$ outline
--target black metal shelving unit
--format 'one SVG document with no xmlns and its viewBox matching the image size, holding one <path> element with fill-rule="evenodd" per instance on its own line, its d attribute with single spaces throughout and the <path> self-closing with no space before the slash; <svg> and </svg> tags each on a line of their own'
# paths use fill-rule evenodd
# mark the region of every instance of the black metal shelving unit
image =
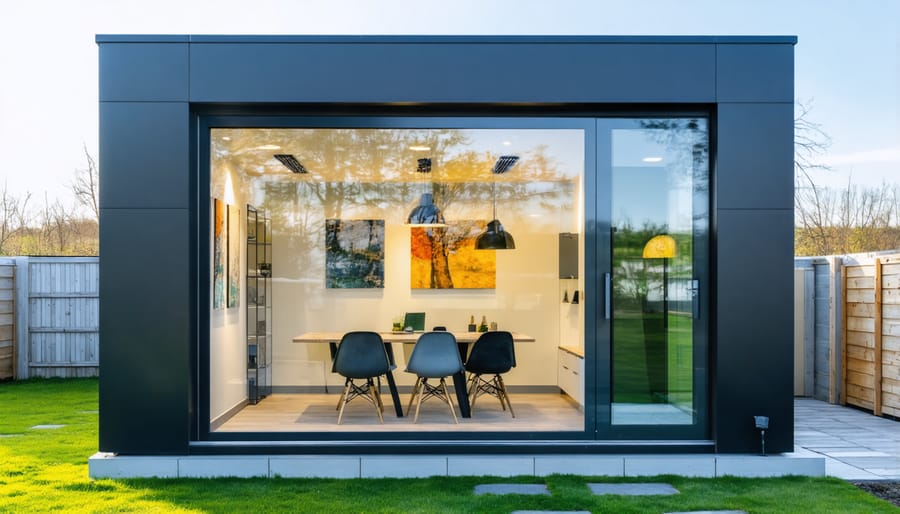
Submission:
<svg viewBox="0 0 900 514">
<path fill-rule="evenodd" d="M 255 404 L 272 393 L 272 387 L 272 244 L 270 220 L 264 211 L 248 204 L 247 209 L 247 259 L 246 278 L 247 284 L 246 319 L 248 403 Z"/>
</svg>

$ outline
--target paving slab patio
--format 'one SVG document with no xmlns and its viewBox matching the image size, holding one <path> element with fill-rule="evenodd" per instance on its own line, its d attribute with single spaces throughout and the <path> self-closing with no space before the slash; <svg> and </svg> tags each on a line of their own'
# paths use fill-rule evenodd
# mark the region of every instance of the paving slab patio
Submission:
<svg viewBox="0 0 900 514">
<path fill-rule="evenodd" d="M 857 409 L 808 398 L 796 398 L 794 402 L 795 453 L 802 454 L 806 453 L 819 455 L 826 458 L 826 475 L 849 480 L 886 480 L 900 478 L 900 422 L 891 419 L 879 417 Z"/>
</svg>

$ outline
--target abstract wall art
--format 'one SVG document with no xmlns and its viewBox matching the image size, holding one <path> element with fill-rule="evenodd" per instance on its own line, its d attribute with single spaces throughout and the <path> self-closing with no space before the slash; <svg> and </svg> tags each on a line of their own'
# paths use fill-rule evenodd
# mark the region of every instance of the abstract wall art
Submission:
<svg viewBox="0 0 900 514">
<path fill-rule="evenodd" d="M 487 225 L 484 221 L 468 220 L 451 221 L 446 227 L 411 227 L 411 289 L 492 289 L 496 287 L 496 252 L 489 250 L 475 250 L 475 240 Z"/>
<path fill-rule="evenodd" d="M 213 198 L 213 300 L 213 309 L 220 309 L 224 308 L 226 301 L 225 283 L 227 250 L 226 217 L 225 204 L 219 199 Z"/>
<path fill-rule="evenodd" d="M 325 229 L 326 267 L 326 288 L 384 288 L 384 259 L 385 225 L 384 220 L 349 220 L 327 219 Z"/>
<path fill-rule="evenodd" d="M 242 244 L 240 233 L 241 220 L 239 207 L 229 205 L 228 208 L 228 277 L 228 283 L 227 306 L 230 308 L 239 306 L 241 269 L 240 264 L 240 251 Z"/>
</svg>

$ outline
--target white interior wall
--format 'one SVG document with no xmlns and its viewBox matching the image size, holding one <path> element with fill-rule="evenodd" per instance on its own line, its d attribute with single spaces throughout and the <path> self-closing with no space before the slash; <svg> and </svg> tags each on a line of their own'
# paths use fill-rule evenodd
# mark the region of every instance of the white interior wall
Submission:
<svg viewBox="0 0 900 514">
<path fill-rule="evenodd" d="M 239 275 L 241 287 L 238 305 L 234 307 L 214 310 L 210 305 L 210 421 L 215 419 L 247 399 L 247 351 L 245 326 L 246 322 L 246 274 L 245 270 L 246 256 L 246 209 L 245 184 L 243 176 L 224 166 L 212 172 L 211 196 L 221 200 L 240 209 L 240 232 L 237 236 L 239 241 L 241 271 Z M 213 260 L 213 235 L 211 230 L 209 263 Z M 210 227 L 215 213 L 210 211 Z M 208 298 L 212 298 L 212 280 Z"/>
<path fill-rule="evenodd" d="M 282 277 L 290 272 L 283 269 L 291 251 L 290 232 L 274 227 L 273 290 L 274 386 L 321 385 L 327 375 L 330 384 L 339 385 L 342 381 L 338 376 L 330 374 L 330 354 L 326 344 L 291 343 L 292 336 L 311 331 L 390 330 L 392 320 L 406 312 L 426 312 L 426 329 L 441 324 L 452 331 L 465 331 L 471 315 L 479 322 L 484 315 L 488 322 L 496 321 L 500 329 L 527 333 L 537 340 L 533 343 L 516 343 L 517 367 L 507 375 L 506 383 L 514 385 L 556 385 L 556 354 L 560 334 L 557 232 L 532 232 L 526 224 L 505 223 L 505 227 L 515 236 L 517 249 L 496 252 L 496 289 L 410 290 L 410 228 L 401 224 L 385 223 L 385 287 L 381 289 L 325 289 L 324 284 L 324 266 L 316 278 L 293 280 Z M 399 370 L 404 369 L 405 353 L 401 345 L 394 345 Z M 413 379 L 401 372 L 395 374 L 400 384 L 412 384 Z M 324 233 L 318 251 L 324 255 Z"/>
</svg>

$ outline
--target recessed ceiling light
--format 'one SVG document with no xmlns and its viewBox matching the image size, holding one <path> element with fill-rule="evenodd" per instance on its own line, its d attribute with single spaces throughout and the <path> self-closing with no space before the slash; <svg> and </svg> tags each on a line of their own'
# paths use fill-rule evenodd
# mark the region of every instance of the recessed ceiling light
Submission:
<svg viewBox="0 0 900 514">
<path fill-rule="evenodd" d="M 664 159 L 662 157 L 652 156 L 647 156 L 649 157 L 645 157 L 641 160 L 644 162 L 651 163 L 655 163 L 660 162 Z"/>
<path fill-rule="evenodd" d="M 409 146 L 409 149 L 413 151 L 428 151 L 432 149 L 428 146 L 422 145 L 413 145 Z"/>
<path fill-rule="evenodd" d="M 257 150 L 278 150 L 282 148 L 278 145 L 270 144 L 265 144 L 267 145 L 262 145 L 255 148 Z"/>
<path fill-rule="evenodd" d="M 505 146 L 511 146 L 512 144 L 512 142 L 510 141 L 504 141 L 501 143 Z"/>
</svg>

